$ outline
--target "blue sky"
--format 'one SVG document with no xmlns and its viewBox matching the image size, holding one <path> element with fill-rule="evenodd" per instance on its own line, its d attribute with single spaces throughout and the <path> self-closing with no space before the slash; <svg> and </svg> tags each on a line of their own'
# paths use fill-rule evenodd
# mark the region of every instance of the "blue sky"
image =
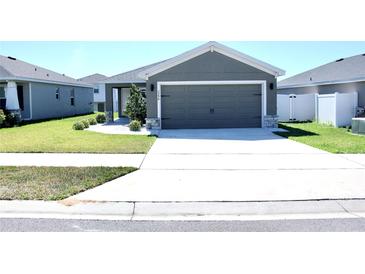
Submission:
<svg viewBox="0 0 365 274">
<path fill-rule="evenodd" d="M 169 58 L 200 45 L 205 42 L 101 42 L 0 42 L 0 54 L 15 57 L 27 62 L 31 63 L 77 78 L 98 72 L 109 76 L 165 59 Z M 220 42 L 226 45 L 232 47 L 254 57 L 286 70 L 286 76 L 279 79 L 288 77 L 312 68 L 344 57 L 365 53 L 365 42 L 239 42 Z"/>
</svg>

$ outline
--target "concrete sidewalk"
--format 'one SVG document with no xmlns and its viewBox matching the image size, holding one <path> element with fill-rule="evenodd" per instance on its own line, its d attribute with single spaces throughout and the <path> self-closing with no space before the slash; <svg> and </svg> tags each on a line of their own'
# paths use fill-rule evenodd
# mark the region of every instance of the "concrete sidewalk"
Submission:
<svg viewBox="0 0 365 274">
<path fill-rule="evenodd" d="M 59 202 L 53 201 L 0 201 L 0 218 L 30 218 L 79 219 L 116 220 L 277 220 L 300 219 L 353 218 L 365 218 L 365 200 L 324 200 L 322 201 L 298 201 L 256 202 L 188 202 L 182 203 L 170 202 L 166 203 L 132 202 L 112 202 L 102 203 L 86 202 L 69 205 L 63 201 Z M 73 200 L 67 203 L 72 204 Z"/>
<path fill-rule="evenodd" d="M 140 168 L 146 154 L 98 154 L 76 153 L 0 153 L 0 166 L 59 166 L 70 166 L 75 167 L 98 166 L 107 166 L 111 167 L 124 166 Z"/>
</svg>

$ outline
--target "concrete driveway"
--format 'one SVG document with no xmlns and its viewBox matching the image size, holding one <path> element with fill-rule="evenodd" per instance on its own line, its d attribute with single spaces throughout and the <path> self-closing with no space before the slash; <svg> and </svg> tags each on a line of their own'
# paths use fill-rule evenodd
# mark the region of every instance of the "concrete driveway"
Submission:
<svg viewBox="0 0 365 274">
<path fill-rule="evenodd" d="M 140 170 L 73 197 L 80 200 L 111 201 L 261 201 L 359 198 L 365 198 L 365 165 L 343 156 L 329 153 L 277 136 L 267 129 L 216 129 L 214 130 L 171 130 L 161 131 L 160 135 L 142 163 Z"/>
</svg>

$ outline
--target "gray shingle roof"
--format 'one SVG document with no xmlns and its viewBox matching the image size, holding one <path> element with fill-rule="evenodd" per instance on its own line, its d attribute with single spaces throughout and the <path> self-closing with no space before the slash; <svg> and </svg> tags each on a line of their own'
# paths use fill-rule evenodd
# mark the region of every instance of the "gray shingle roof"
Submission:
<svg viewBox="0 0 365 274">
<path fill-rule="evenodd" d="M 0 55 L 0 79 L 7 80 L 26 79 L 39 81 L 43 82 L 56 82 L 62 84 L 84 86 L 89 86 L 88 84 L 79 82 L 75 79 L 71 77 L 34 65 L 17 59 L 13 60 L 8 57 Z"/>
<path fill-rule="evenodd" d="M 278 82 L 278 87 L 281 88 L 298 87 L 302 86 L 317 85 L 334 83 L 343 82 L 347 81 L 352 82 L 363 80 L 365 80 L 365 55 L 357 55 L 351 57 L 340 59 L 338 60 L 301 73 Z"/>
<path fill-rule="evenodd" d="M 102 81 L 102 82 L 109 83 L 133 83 L 146 82 L 146 80 L 138 75 L 145 70 L 152 67 L 165 61 L 166 60 L 158 62 L 145 66 L 129 71 L 119 74 L 110 77 Z"/>
<path fill-rule="evenodd" d="M 80 78 L 76 81 L 86 82 L 84 83 L 93 84 L 97 84 L 99 82 L 104 80 L 108 78 L 107 76 L 97 73 L 94 74 Z"/>
<path fill-rule="evenodd" d="M 159 62 L 142 67 L 113 76 L 102 81 L 104 83 L 131 83 L 146 82 L 146 76 L 155 74 L 170 67 L 178 64 L 196 56 L 196 54 L 202 54 L 210 50 L 210 51 L 214 50 L 220 53 L 225 54 L 230 57 L 254 66 L 259 67 L 259 69 L 266 71 L 277 76 L 284 75 L 285 71 L 282 70 L 269 64 L 249 56 L 238 51 L 227 47 L 221 44 L 214 41 L 211 41 L 200 46 L 176 56 Z"/>
</svg>

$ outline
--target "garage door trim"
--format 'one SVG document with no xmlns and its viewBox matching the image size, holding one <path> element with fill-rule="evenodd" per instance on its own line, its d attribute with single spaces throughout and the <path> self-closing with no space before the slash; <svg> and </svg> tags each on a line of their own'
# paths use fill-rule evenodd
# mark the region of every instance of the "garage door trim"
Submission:
<svg viewBox="0 0 365 274">
<path fill-rule="evenodd" d="M 263 127 L 264 123 L 264 118 L 266 115 L 266 107 L 267 103 L 266 90 L 266 80 L 234 80 L 230 81 L 163 81 L 157 82 L 157 114 L 159 121 L 160 129 L 162 128 L 161 111 L 161 86 L 172 86 L 205 85 L 257 85 L 261 85 L 261 127 Z"/>
</svg>

